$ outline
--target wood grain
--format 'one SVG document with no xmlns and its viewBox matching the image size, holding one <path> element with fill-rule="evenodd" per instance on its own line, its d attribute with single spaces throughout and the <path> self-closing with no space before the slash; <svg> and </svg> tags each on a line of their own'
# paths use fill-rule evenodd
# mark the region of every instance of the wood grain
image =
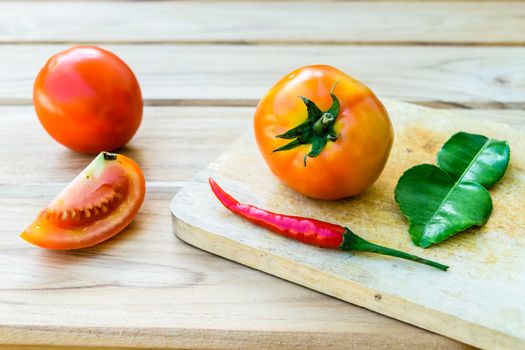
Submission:
<svg viewBox="0 0 525 350">
<path fill-rule="evenodd" d="M 323 62 L 335 65 L 370 85 L 380 95 L 442 108 L 476 108 L 468 115 L 504 121 L 523 128 L 525 117 L 524 8 L 521 2 L 471 1 L 456 2 L 382 1 L 360 1 L 320 3 L 300 1 L 244 2 L 236 1 L 0 1 L 0 263 L 0 350 L 145 348 L 302 349 L 308 348 L 359 349 L 466 349 L 471 347 L 260 273 L 189 247 L 172 236 L 168 205 L 173 195 L 202 167 L 216 158 L 231 141 L 250 127 L 254 105 L 278 78 L 301 65 Z M 99 43 L 123 57 L 138 75 L 148 105 L 142 126 L 130 145 L 120 151 L 139 161 L 147 176 L 147 200 L 135 223 L 113 240 L 94 248 L 70 253 L 46 252 L 23 243 L 17 235 L 45 204 L 90 161 L 91 156 L 72 153 L 50 139 L 40 127 L 30 106 L 33 78 L 49 56 L 76 43 Z M 516 109 L 491 111 L 479 109 Z"/>
<path fill-rule="evenodd" d="M 32 108 L 27 106 L 0 107 L 3 122 L 0 131 L 0 157 L 3 161 L 0 173 L 0 273 L 4 276 L 0 293 L 0 342 L 6 344 L 36 343 L 53 348 L 59 345 L 112 346 L 118 347 L 139 346 L 211 348 L 266 348 L 278 343 L 287 348 L 322 347 L 346 348 L 351 345 L 361 349 L 384 347 L 391 349 L 458 349 L 467 347 L 450 340 L 392 320 L 234 264 L 188 246 L 173 238 L 168 208 L 171 199 L 178 189 L 203 167 L 217 157 L 231 141 L 250 127 L 253 108 L 209 107 L 148 107 L 139 134 L 123 152 L 139 161 L 148 179 L 147 200 L 134 225 L 111 241 L 94 248 L 71 253 L 49 252 L 30 246 L 19 239 L 18 234 L 47 202 L 89 162 L 90 156 L 70 152 L 54 142 L 38 124 Z M 525 111 L 461 111 L 474 116 L 507 121 L 518 128 L 525 126 Z"/>
<path fill-rule="evenodd" d="M 17 235 L 31 221 L 41 207 L 48 203 L 61 186 L 43 184 L 32 188 L 21 185 L 13 192 L 0 192 L 0 272 L 2 279 L 0 290 L 0 342 L 10 350 L 14 344 L 35 346 L 124 347 L 216 349 L 264 349 L 278 347 L 294 349 L 323 348 L 344 349 L 350 347 L 373 350 L 376 346 L 402 350 L 407 346 L 416 349 L 463 349 L 467 347 L 448 339 L 289 283 L 206 253 L 180 241 L 172 234 L 169 204 L 176 190 L 149 191 L 143 208 L 133 223 L 115 238 L 92 248 L 69 252 L 48 251 L 26 244 Z"/>
<path fill-rule="evenodd" d="M 470 108 L 510 108 L 519 109 L 525 107 L 525 48 L 447 47 L 299 46 L 266 46 L 166 45 L 162 46 L 134 45 L 110 45 L 104 46 L 121 56 L 138 75 L 147 104 L 201 104 L 222 105 L 226 104 L 255 106 L 257 102 L 276 81 L 293 70 L 303 65 L 323 63 L 335 66 L 367 84 L 379 95 L 411 102 Z M 33 79 L 48 57 L 68 47 L 68 45 L 0 45 L 0 104 L 31 104 Z"/>
<path fill-rule="evenodd" d="M 525 8 L 518 2 L 405 2 L 401 1 L 381 2 L 369 2 L 361 1 L 321 3 L 309 2 L 103 2 L 38 2 L 2 2 L 0 14 L 0 41 L 5 43 L 42 42 L 129 42 L 174 43 L 198 42 L 243 44 L 250 43 L 321 44 L 340 43 L 413 44 L 426 43 L 449 44 L 490 44 L 523 45 L 525 28 L 523 19 Z"/>
<path fill-rule="evenodd" d="M 118 151 L 133 158 L 143 168 L 148 184 L 148 188 L 166 189 L 179 188 L 195 174 L 222 153 L 223 149 L 244 132 L 250 128 L 254 109 L 242 107 L 146 107 L 142 124 L 137 134 L 128 146 Z M 16 194 L 19 185 L 26 189 L 23 193 L 30 194 L 44 184 L 55 184 L 61 187 L 70 181 L 89 163 L 93 156 L 73 152 L 54 141 L 40 125 L 32 107 L 26 106 L 0 106 L 2 125 L 0 129 L 0 157 L 4 165 L 0 174 L 0 193 Z M 521 128 L 525 124 L 525 111 L 517 110 L 477 110 L 473 111 L 455 110 L 473 117 L 499 120 Z"/>
<path fill-rule="evenodd" d="M 238 140 L 210 166 L 198 175 L 176 195 L 172 203 L 175 233 L 183 240 L 195 246 L 263 271 L 384 314 L 483 348 L 512 350 L 525 347 L 525 305 L 520 301 L 525 299 L 524 279 L 520 263 L 525 257 L 525 223 L 521 216 L 525 206 L 525 156 L 518 151 L 525 148 L 525 131 L 519 131 L 506 125 L 480 119 L 464 118 L 442 111 L 432 110 L 392 101 L 385 101 L 396 130 L 396 138 L 390 159 L 381 176 L 371 189 L 362 195 L 343 201 L 325 201 L 311 200 L 292 191 L 272 176 L 258 153 L 253 136 L 249 133 Z M 488 223 L 482 227 L 454 237 L 431 249 L 423 250 L 410 243 L 406 224 L 393 198 L 394 188 L 403 171 L 416 164 L 433 162 L 440 147 L 451 134 L 461 130 L 489 135 L 494 138 L 508 140 L 514 155 L 504 178 L 491 192 L 495 208 Z M 228 212 L 214 197 L 206 181 L 211 175 L 242 202 L 252 203 L 275 212 L 316 218 L 344 225 L 370 241 L 450 265 L 449 271 L 444 272 L 411 262 L 362 253 L 351 254 L 308 246 L 268 232 Z"/>
<path fill-rule="evenodd" d="M 242 108 L 208 107 L 202 108 L 180 107 L 150 107 L 145 109 L 142 125 L 133 140 L 124 148 L 117 151 L 132 157 L 141 166 L 150 185 L 156 182 L 165 182 L 159 186 L 168 185 L 177 186 L 182 181 L 187 181 L 201 168 L 218 156 L 226 145 L 230 143 L 249 127 L 253 112 L 251 108 Z M 18 184 L 67 183 L 82 169 L 89 163 L 93 156 L 73 152 L 54 141 L 42 128 L 32 107 L 1 107 L 2 123 L 0 130 L 0 158 L 8 162 L 0 173 L 0 184 Z M 38 168 L 38 174 L 33 173 Z"/>
</svg>

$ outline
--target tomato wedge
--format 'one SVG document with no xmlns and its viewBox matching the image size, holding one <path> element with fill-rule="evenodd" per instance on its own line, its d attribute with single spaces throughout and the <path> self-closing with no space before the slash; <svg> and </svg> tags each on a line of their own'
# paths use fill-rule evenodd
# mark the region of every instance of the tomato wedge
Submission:
<svg viewBox="0 0 525 350">
<path fill-rule="evenodd" d="M 66 250 L 83 248 L 95 245 L 112 237 L 124 229 L 133 219 L 142 205 L 145 194 L 145 179 L 141 169 L 132 159 L 122 155 L 102 152 L 67 186 L 60 192 L 48 206 L 41 211 L 35 220 L 21 235 L 24 240 L 41 247 L 51 249 Z"/>
</svg>

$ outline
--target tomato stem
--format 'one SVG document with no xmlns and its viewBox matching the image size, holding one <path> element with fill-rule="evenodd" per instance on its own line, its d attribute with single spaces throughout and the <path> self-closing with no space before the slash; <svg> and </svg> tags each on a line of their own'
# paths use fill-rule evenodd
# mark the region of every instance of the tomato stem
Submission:
<svg viewBox="0 0 525 350">
<path fill-rule="evenodd" d="M 327 131 L 327 130 L 335 119 L 333 115 L 331 113 L 327 112 L 323 114 L 321 118 L 314 123 L 313 128 L 314 132 L 315 132 L 319 135 L 321 135 Z"/>
<path fill-rule="evenodd" d="M 115 160 L 117 159 L 117 155 L 112 153 L 106 152 L 102 152 L 104 159 L 105 160 Z"/>
<path fill-rule="evenodd" d="M 302 145 L 308 144 L 312 145 L 310 152 L 305 155 L 304 160 L 305 167 L 307 157 L 314 158 L 318 156 L 329 141 L 333 142 L 337 140 L 337 136 L 334 127 L 339 111 L 340 105 L 338 100 L 333 91 L 338 82 L 336 82 L 330 91 L 330 95 L 332 98 L 332 104 L 327 111 L 322 112 L 314 102 L 305 97 L 300 97 L 306 105 L 307 111 L 307 117 L 306 121 L 282 134 L 275 136 L 278 138 L 293 140 L 288 143 L 276 149 L 271 153 L 276 152 L 290 150 Z"/>
</svg>

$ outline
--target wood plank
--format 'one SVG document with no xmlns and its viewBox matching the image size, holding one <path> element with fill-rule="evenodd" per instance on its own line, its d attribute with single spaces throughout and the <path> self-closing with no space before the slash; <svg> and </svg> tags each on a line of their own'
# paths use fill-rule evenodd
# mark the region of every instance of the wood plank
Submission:
<svg viewBox="0 0 525 350">
<path fill-rule="evenodd" d="M 33 329 L 20 331 L 14 330 L 16 336 L 26 335 L 26 339 L 34 339 L 34 335 L 45 335 L 38 339 L 41 343 L 53 345 L 34 346 L 16 345 L 0 346 L 0 349 L 19 350 L 100 350 L 183 349 L 253 349 L 257 350 L 270 349 L 287 349 L 294 350 L 327 348 L 336 350 L 349 348 L 367 350 L 375 350 L 379 348 L 401 350 L 408 348 L 418 350 L 434 349 L 439 350 L 466 350 L 475 348 L 447 339 L 445 341 L 433 339 L 429 340 L 424 335 L 405 333 L 399 334 L 393 339 L 386 335 L 377 333 L 369 334 L 360 333 L 356 338 L 353 334 L 334 332 L 327 333 L 317 332 L 276 332 L 199 330 L 166 328 L 143 331 L 129 330 L 124 328 L 112 329 L 103 329 L 104 333 L 100 336 L 93 335 L 100 329 L 89 327 L 83 327 L 78 329 L 72 328 L 55 332 L 50 332 L 45 329 Z M 80 339 L 86 346 L 70 346 L 58 347 L 53 344 L 78 344 Z M 89 344 L 114 344 L 110 347 L 100 346 L 94 347 Z M 415 336 L 423 339 L 417 339 L 409 338 L 409 342 L 400 338 L 403 336 L 408 337 Z"/>
<path fill-rule="evenodd" d="M 143 122 L 137 134 L 130 144 L 120 151 L 136 160 L 143 169 L 150 188 L 178 188 L 219 155 L 225 147 L 250 127 L 254 109 L 242 107 L 146 107 Z M 2 128 L 0 128 L 0 157 L 4 165 L 0 174 L 0 193 L 16 194 L 16 189 L 12 185 L 27 185 L 27 194 L 38 190 L 39 186 L 46 183 L 57 183 L 61 186 L 73 179 L 76 174 L 88 164 L 92 156 L 70 151 L 56 142 L 48 136 L 40 125 L 32 108 L 28 106 L 0 106 L 0 114 L 2 118 Z M 509 123 L 517 127 L 523 127 L 525 123 L 525 111 L 517 110 L 478 110 L 464 112 L 470 115 Z"/>
<path fill-rule="evenodd" d="M 401 1 L 375 2 L 358 1 L 321 3 L 311 2 L 170 2 L 38 2 L 2 2 L 0 13 L 0 42 L 9 43 L 30 42 L 88 42 L 121 43 L 128 42 L 181 43 L 192 42 L 225 43 L 335 43 L 416 44 L 423 43 L 456 44 L 490 44 L 523 45 L 525 41 L 524 5 L 514 2 L 405 2 Z"/>
<path fill-rule="evenodd" d="M 525 148 L 525 130 L 519 131 L 506 125 L 480 119 L 465 118 L 444 111 L 428 109 L 392 101 L 385 101 L 394 122 L 396 135 L 390 159 L 378 181 L 365 194 L 343 201 L 323 201 L 308 199 L 285 186 L 273 176 L 261 158 L 251 133 L 246 133 L 178 193 L 173 200 L 174 232 L 183 240 L 197 247 L 260 270 L 378 312 L 485 349 L 521 349 L 525 347 L 525 305 L 521 300 L 525 299 L 524 278 L 521 262 L 525 259 L 525 222 L 522 218 L 525 190 L 525 155 L 519 151 Z M 483 227 L 471 229 L 425 251 L 411 243 L 407 230 L 407 225 L 394 200 L 393 192 L 398 179 L 405 170 L 416 164 L 434 162 L 437 150 L 455 132 L 460 130 L 491 135 L 495 138 L 508 140 L 513 156 L 505 177 L 491 191 L 494 207 L 491 218 Z M 272 233 L 236 216 L 225 209 L 212 194 L 206 180 L 212 176 L 241 202 L 254 204 L 275 212 L 316 218 L 348 227 L 367 240 L 449 265 L 450 269 L 446 272 L 404 260 L 364 253 L 334 251 L 306 245 Z"/>
<path fill-rule="evenodd" d="M 69 252 L 43 250 L 23 242 L 17 235 L 42 207 L 48 203 L 59 186 L 43 184 L 37 187 L 15 186 L 17 190 L 10 193 L 0 191 L 0 272 L 2 279 L 0 290 L 0 342 L 10 350 L 15 345 L 47 346 L 54 349 L 58 346 L 103 347 L 183 348 L 206 349 L 212 348 L 253 349 L 283 348 L 298 349 L 331 348 L 388 349 L 464 349 L 468 347 L 446 338 L 382 316 L 245 267 L 194 248 L 177 239 L 172 232 L 169 205 L 176 190 L 149 191 L 143 207 L 134 222 L 115 238 L 92 248 Z M 3 161 L 2 170 L 9 166 Z"/>
<path fill-rule="evenodd" d="M 221 153 L 222 148 L 233 141 L 241 132 L 249 127 L 253 109 L 235 108 L 147 107 L 145 111 L 143 122 L 134 139 L 123 149 L 118 151 L 133 157 L 141 166 L 149 183 L 153 183 L 161 181 L 177 187 L 181 181 L 187 181 L 191 176 Z M 2 123 L 0 130 L 0 159 L 10 163 L 0 174 L 0 184 L 18 184 L 63 183 L 68 182 L 94 157 L 70 151 L 50 138 L 41 126 L 32 108 L 28 106 L 22 107 L 1 107 Z"/>
<path fill-rule="evenodd" d="M 378 95 L 407 101 L 451 107 L 482 108 L 525 108 L 525 48 L 449 47 L 302 46 L 297 47 L 267 46 L 167 45 L 163 46 L 133 45 L 111 45 L 106 46 L 127 61 L 137 74 L 147 103 L 161 105 L 170 104 L 247 105 L 254 106 L 257 102 L 276 81 L 286 74 L 303 65 L 322 63 L 333 65 L 369 85 Z M 30 104 L 33 81 L 40 68 L 51 55 L 68 47 L 67 45 L 0 45 L 0 104 Z"/>
</svg>

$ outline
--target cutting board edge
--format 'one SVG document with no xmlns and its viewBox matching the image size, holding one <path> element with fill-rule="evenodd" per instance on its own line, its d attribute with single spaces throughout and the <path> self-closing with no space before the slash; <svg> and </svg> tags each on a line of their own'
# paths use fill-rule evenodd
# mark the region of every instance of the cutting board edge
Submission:
<svg viewBox="0 0 525 350">
<path fill-rule="evenodd" d="M 248 251 L 244 254 L 235 254 L 235 250 L 242 252 L 248 248 L 248 246 L 234 240 L 210 232 L 185 221 L 177 212 L 176 201 L 184 195 L 184 188 L 174 196 L 171 205 L 172 223 L 174 235 L 183 241 L 193 246 L 219 256 L 277 277 L 378 313 L 451 338 L 476 347 L 483 348 L 510 350 L 525 347 L 525 341 L 521 339 L 485 327 L 423 306 L 414 304 L 396 296 L 382 292 L 378 293 L 364 286 L 345 280 L 353 288 L 349 291 L 347 286 L 340 288 L 341 294 L 334 293 L 327 289 L 323 289 L 322 285 L 342 281 L 337 276 L 324 272 L 318 275 L 330 278 L 319 285 L 307 281 L 308 277 L 303 275 L 300 269 L 283 269 L 285 262 L 297 268 L 300 264 L 292 260 L 287 259 L 264 250 L 250 247 L 257 250 L 258 255 Z M 257 257 L 272 257 L 264 262 L 270 265 L 265 266 L 262 258 L 258 264 Z M 321 271 L 314 268 L 302 265 L 301 268 L 306 268 L 310 271 Z M 402 312 L 410 305 L 411 310 L 408 316 Z M 206 169 L 196 176 L 193 181 L 207 171 Z M 440 327 L 439 324 L 447 324 L 447 327 Z M 455 332 L 449 332 L 447 328 L 452 328 Z M 455 327 L 450 327 L 451 323 L 456 323 Z M 358 291 L 365 295 L 354 294 Z M 440 318 L 439 323 L 434 320 Z M 198 239 L 202 236 L 206 239 Z M 418 322 L 414 320 L 419 317 Z M 434 322 L 426 321 L 430 319 Z M 483 333 L 483 337 L 478 336 Z M 274 267 L 273 271 L 270 267 Z"/>
</svg>

